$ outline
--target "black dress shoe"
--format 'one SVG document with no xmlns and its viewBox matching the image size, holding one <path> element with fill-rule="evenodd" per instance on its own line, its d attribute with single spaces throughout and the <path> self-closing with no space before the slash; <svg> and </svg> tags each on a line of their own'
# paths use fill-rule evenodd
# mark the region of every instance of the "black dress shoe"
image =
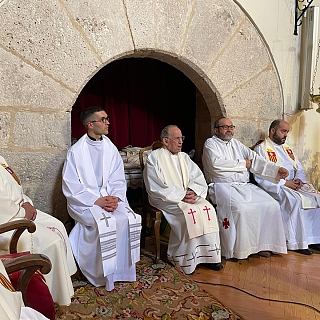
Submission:
<svg viewBox="0 0 320 320">
<path fill-rule="evenodd" d="M 293 250 L 296 252 L 304 255 L 309 255 L 313 254 L 312 250 L 308 249 L 301 249 L 297 250 Z"/>
<path fill-rule="evenodd" d="M 320 251 L 320 244 L 313 244 L 309 245 L 309 248 L 319 251 Z"/>
<path fill-rule="evenodd" d="M 206 264 L 202 264 L 206 267 L 212 270 L 218 271 L 222 269 L 223 269 L 223 265 L 220 263 L 204 263 Z"/>
</svg>

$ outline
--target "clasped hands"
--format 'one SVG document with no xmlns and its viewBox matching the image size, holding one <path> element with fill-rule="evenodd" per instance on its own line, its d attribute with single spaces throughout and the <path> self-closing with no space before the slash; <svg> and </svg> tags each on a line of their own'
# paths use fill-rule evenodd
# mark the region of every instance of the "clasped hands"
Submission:
<svg viewBox="0 0 320 320">
<path fill-rule="evenodd" d="M 285 186 L 294 190 L 297 190 L 301 188 L 303 184 L 303 182 L 299 179 L 295 179 L 291 180 L 287 180 L 285 184 Z"/>
<path fill-rule="evenodd" d="M 193 190 L 189 189 L 188 189 L 185 196 L 182 200 L 183 201 L 190 204 L 194 204 L 196 202 L 197 198 L 197 196 Z"/>
<path fill-rule="evenodd" d="M 105 210 L 105 211 L 112 212 L 116 210 L 118 206 L 118 204 L 119 198 L 114 196 L 105 196 L 97 199 L 94 203 L 94 204 L 99 206 Z"/>
</svg>

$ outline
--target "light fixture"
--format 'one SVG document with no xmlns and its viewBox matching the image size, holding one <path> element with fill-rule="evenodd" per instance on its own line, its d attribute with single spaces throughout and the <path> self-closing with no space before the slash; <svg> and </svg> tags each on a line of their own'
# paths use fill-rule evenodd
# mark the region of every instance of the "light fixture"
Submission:
<svg viewBox="0 0 320 320">
<path fill-rule="evenodd" d="M 320 40 L 319 38 L 317 53 L 315 61 L 315 66 L 313 74 L 312 85 L 310 91 L 310 101 L 317 104 L 318 106 L 318 108 L 316 110 L 316 112 L 320 113 L 320 94 L 314 95 L 314 86 L 317 72 L 319 56 L 320 48 Z M 320 92 L 320 86 L 319 88 L 319 94 Z"/>
<path fill-rule="evenodd" d="M 312 4 L 313 0 L 295 0 L 295 20 L 294 35 L 298 35 L 297 31 L 297 27 L 302 25 L 302 17 L 306 11 L 310 6 Z M 301 6 L 301 10 L 300 8 Z"/>
</svg>

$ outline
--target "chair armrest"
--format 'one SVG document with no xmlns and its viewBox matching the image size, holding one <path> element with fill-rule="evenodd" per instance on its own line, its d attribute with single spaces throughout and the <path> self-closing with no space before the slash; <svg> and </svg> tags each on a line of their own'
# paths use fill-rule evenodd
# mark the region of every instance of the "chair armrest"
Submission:
<svg viewBox="0 0 320 320">
<path fill-rule="evenodd" d="M 0 225 L 0 234 L 3 233 L 16 229 L 16 230 L 13 234 L 10 241 L 10 253 L 17 253 L 17 244 L 20 237 L 24 230 L 28 229 L 28 232 L 31 233 L 35 232 L 36 228 L 36 226 L 33 221 L 26 219 L 19 219 L 21 220 L 17 220 L 5 223 Z"/>
<path fill-rule="evenodd" d="M 2 262 L 5 268 L 7 273 L 10 274 L 18 271 L 22 271 L 19 276 L 17 284 L 16 290 L 22 292 L 23 299 L 26 304 L 26 300 L 27 302 L 26 295 L 26 291 L 30 280 L 34 273 L 39 269 L 42 274 L 46 274 L 49 273 L 52 267 L 51 263 L 48 257 L 42 254 L 29 254 L 18 257 L 8 260 Z"/>
</svg>

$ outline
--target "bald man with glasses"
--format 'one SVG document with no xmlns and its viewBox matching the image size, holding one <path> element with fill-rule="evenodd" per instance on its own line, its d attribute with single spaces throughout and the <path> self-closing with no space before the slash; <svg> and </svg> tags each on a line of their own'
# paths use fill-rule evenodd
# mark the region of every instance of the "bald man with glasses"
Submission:
<svg viewBox="0 0 320 320">
<path fill-rule="evenodd" d="M 278 181 L 285 178 L 288 174 L 288 170 L 270 163 L 237 140 L 233 138 L 235 127 L 229 118 L 220 118 L 214 122 L 214 136 L 205 141 L 202 158 L 205 176 L 209 186 L 209 197 L 213 204 L 217 205 L 217 212 L 220 232 L 222 256 L 228 258 L 245 259 L 252 254 L 257 254 L 263 257 L 270 257 L 271 252 L 287 254 L 285 233 L 279 204 L 263 190 L 249 182 L 249 171 L 271 181 Z"/>
<path fill-rule="evenodd" d="M 132 282 L 136 280 L 136 274 L 135 263 L 140 260 L 140 243 L 141 217 L 130 208 L 126 196 L 126 182 L 124 172 L 123 162 L 117 149 L 107 136 L 110 123 L 108 116 L 103 108 L 94 106 L 84 110 L 80 117 L 81 121 L 87 130 L 87 134 L 83 136 L 69 149 L 63 170 L 63 193 L 67 199 L 68 211 L 76 223 L 70 234 L 70 241 L 74 255 L 82 272 L 94 286 L 105 286 L 107 291 L 114 289 L 114 282 L 121 281 L 127 281 Z"/>
<path fill-rule="evenodd" d="M 144 179 L 149 199 L 150 204 L 161 210 L 166 218 L 171 228 L 167 252 L 168 258 L 174 265 L 179 265 L 186 274 L 192 274 L 198 264 L 203 264 L 207 267 L 213 270 L 219 270 L 223 268 L 221 261 L 221 254 L 219 232 L 215 210 L 211 204 L 205 199 L 207 195 L 207 185 L 203 174 L 199 168 L 190 158 L 187 154 L 181 151 L 184 138 L 179 128 L 174 125 L 169 125 L 162 130 L 160 138 L 163 143 L 163 148 L 152 151 L 148 157 L 144 171 Z"/>
</svg>

